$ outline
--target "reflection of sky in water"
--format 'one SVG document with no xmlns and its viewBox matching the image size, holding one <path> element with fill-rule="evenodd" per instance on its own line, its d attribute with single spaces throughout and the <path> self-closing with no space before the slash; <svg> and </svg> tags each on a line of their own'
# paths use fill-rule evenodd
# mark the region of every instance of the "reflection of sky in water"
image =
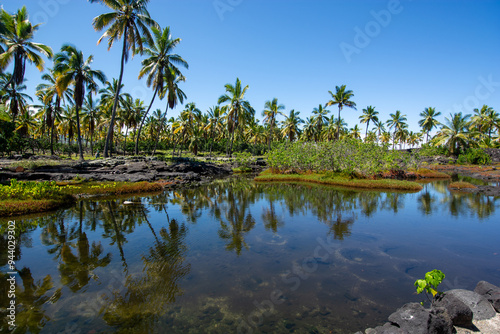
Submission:
<svg viewBox="0 0 500 334">
<path fill-rule="evenodd" d="M 41 227 L 28 233 L 32 245 L 22 247 L 18 268 L 28 267 L 36 282 L 49 275 L 55 287 L 44 294 L 49 296 L 61 287 L 61 296 L 53 302 L 37 306 L 46 316 L 43 332 L 51 333 L 78 327 L 82 332 L 130 329 L 136 332 L 162 332 L 167 327 L 171 333 L 194 331 L 236 332 L 238 328 L 258 332 L 327 332 L 334 329 L 349 333 L 382 323 L 394 309 L 409 301 L 419 301 L 423 298 L 414 294 L 413 282 L 432 269 L 440 269 L 447 275 L 442 288 L 473 288 L 480 279 L 500 285 L 500 261 L 498 200 L 482 196 L 450 194 L 445 180 L 425 185 L 423 192 L 407 194 L 343 190 L 311 185 L 257 185 L 242 179 L 230 179 L 199 188 L 179 190 L 158 196 L 126 198 L 142 205 L 122 206 L 124 199 L 84 203 L 66 211 L 40 218 Z M 272 305 L 273 313 L 265 313 L 260 319 L 258 309 L 267 305 Z M 266 304 L 278 289 L 282 295 L 275 304 Z M 107 254 L 112 254 L 110 263 L 102 262 Z M 89 271 L 80 270 L 79 262 Z"/>
</svg>

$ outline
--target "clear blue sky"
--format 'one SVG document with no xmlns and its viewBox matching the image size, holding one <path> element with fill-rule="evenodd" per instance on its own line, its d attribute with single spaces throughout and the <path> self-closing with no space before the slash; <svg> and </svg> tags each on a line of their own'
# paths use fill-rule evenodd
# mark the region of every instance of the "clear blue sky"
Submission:
<svg viewBox="0 0 500 334">
<path fill-rule="evenodd" d="M 330 100 L 328 90 L 335 91 L 335 86 L 344 84 L 353 91 L 358 110 L 344 109 L 341 115 L 353 128 L 366 105 L 374 105 L 384 121 L 397 109 L 407 116 L 410 130 L 418 131 L 419 113 L 426 107 L 434 107 L 444 115 L 461 110 L 472 114 L 472 109 L 487 104 L 500 112 L 500 0 L 383 0 L 351 0 L 347 1 L 321 0 L 151 0 L 148 8 L 152 17 L 163 27 L 170 26 L 173 37 L 181 37 L 182 41 L 176 52 L 189 62 L 190 69 L 183 71 L 188 80 L 181 86 L 188 96 L 187 102 L 193 101 L 203 111 L 216 104 L 218 97 L 225 92 L 224 85 L 239 77 L 244 85 L 249 85 L 247 96 L 260 120 L 265 101 L 277 98 L 287 109 L 299 110 L 303 119 L 310 115 L 313 108 Z M 36 41 L 49 45 L 56 53 L 64 43 L 73 43 L 87 55 L 95 55 L 93 67 L 104 71 L 110 80 L 119 75 L 120 43 L 107 52 L 107 42 L 95 45 L 102 33 L 94 31 L 91 24 L 94 17 L 110 10 L 106 7 L 83 0 L 3 0 L 2 7 L 12 13 L 25 3 L 32 22 L 44 22 L 35 36 Z M 124 77 L 125 91 L 148 102 L 153 94 L 137 77 L 142 56 L 136 56 L 127 64 Z M 41 74 L 31 65 L 26 72 L 28 93 L 33 94 Z M 177 107 L 169 116 L 177 116 L 182 107 Z M 158 101 L 153 108 L 164 108 L 164 103 Z M 337 107 L 329 107 L 331 111 L 337 115 Z"/>
</svg>

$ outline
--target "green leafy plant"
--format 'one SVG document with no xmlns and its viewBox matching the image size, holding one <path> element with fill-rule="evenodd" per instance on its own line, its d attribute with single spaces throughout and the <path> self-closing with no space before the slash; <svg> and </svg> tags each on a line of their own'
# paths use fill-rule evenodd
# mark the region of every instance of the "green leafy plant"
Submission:
<svg viewBox="0 0 500 334">
<path fill-rule="evenodd" d="M 246 169 L 250 167 L 251 162 L 252 164 L 253 157 L 252 159 L 252 154 L 247 152 L 241 152 L 239 153 L 234 153 L 233 156 L 235 157 L 235 161 L 238 167 L 242 169 Z"/>
<path fill-rule="evenodd" d="M 415 281 L 414 285 L 416 288 L 418 294 L 424 292 L 428 300 L 431 304 L 435 298 L 443 293 L 438 291 L 438 287 L 441 283 L 445 277 L 445 274 L 439 270 L 435 269 L 426 273 L 424 279 L 420 279 Z M 429 295 L 432 295 L 432 301 L 429 297 Z M 422 306 L 425 302 L 421 302 Z"/>
<path fill-rule="evenodd" d="M 457 160 L 457 163 L 461 164 L 470 163 L 468 164 L 483 165 L 490 164 L 491 162 L 491 158 L 483 149 L 477 148 L 470 148 L 464 153 L 460 154 Z"/>
</svg>

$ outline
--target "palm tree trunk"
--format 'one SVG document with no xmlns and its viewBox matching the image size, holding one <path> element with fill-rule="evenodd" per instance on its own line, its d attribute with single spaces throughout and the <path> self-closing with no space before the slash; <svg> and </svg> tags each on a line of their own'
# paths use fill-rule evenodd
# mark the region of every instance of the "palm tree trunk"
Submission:
<svg viewBox="0 0 500 334">
<path fill-rule="evenodd" d="M 123 152 L 123 156 L 125 156 L 126 152 L 126 141 L 128 133 L 129 128 L 127 126 L 127 129 L 125 135 Z"/>
<path fill-rule="evenodd" d="M 339 122 L 341 122 L 340 117 L 341 107 L 339 103 L 338 119 L 337 135 L 337 140 L 341 139 L 340 138 L 340 127 L 341 123 Z"/>
<path fill-rule="evenodd" d="M 158 90 L 158 88 L 156 88 L 152 99 L 148 108 L 142 119 L 136 136 L 135 151 L 135 155 L 138 155 L 139 147 L 139 141 L 142 128 L 146 118 L 151 108 L 157 94 Z"/>
<path fill-rule="evenodd" d="M 90 134 L 90 142 L 91 152 L 91 156 L 94 156 L 93 143 L 93 131 L 91 131 Z"/>
<path fill-rule="evenodd" d="M 368 120 L 365 134 L 365 141 L 366 143 L 367 134 L 369 125 L 369 121 Z"/>
<path fill-rule="evenodd" d="M 128 28 L 126 25 L 123 35 L 123 44 L 121 62 L 121 66 L 118 84 L 117 89 L 114 100 L 110 123 L 105 143 L 103 156 L 106 158 L 110 156 L 111 147 L 113 140 L 114 123 L 115 119 L 118 102 L 122 81 L 124 69 L 125 61 L 125 56 L 127 51 L 126 48 L 126 44 L 127 32 Z"/>
<path fill-rule="evenodd" d="M 160 121 L 160 126 L 158 131 L 158 135 L 155 142 L 155 146 L 154 147 L 152 156 L 154 156 L 156 151 L 158 142 L 159 142 L 159 138 L 160 134 L 163 129 L 163 123 L 164 122 L 166 122 L 166 118 L 168 110 L 168 102 L 165 110 L 165 114 L 159 119 L 163 119 L 163 122 L 161 122 Z"/>
<path fill-rule="evenodd" d="M 77 131 L 77 138 L 79 150 L 80 161 L 84 161 L 83 152 L 82 142 L 80 124 L 80 120 L 79 111 L 81 107 L 82 106 L 78 105 L 76 107 L 76 113 Z"/>
</svg>

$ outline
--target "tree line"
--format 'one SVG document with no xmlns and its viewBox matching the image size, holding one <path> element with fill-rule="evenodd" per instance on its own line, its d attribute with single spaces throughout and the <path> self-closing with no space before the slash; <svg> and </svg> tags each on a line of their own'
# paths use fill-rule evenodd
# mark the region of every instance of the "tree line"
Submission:
<svg viewBox="0 0 500 334">
<path fill-rule="evenodd" d="M 265 102 L 262 122 L 257 119 L 255 109 L 245 97 L 248 87 L 238 77 L 234 83 L 228 83 L 214 106 L 202 112 L 194 102 L 184 103 L 187 97 L 180 86 L 186 79 L 181 70 L 189 67 L 188 62 L 174 51 L 182 39 L 172 37 L 170 27 L 163 28 L 152 18 L 147 10 L 148 0 L 89 0 L 103 5 L 111 11 L 95 17 L 91 23 L 96 31 L 104 31 L 97 43 L 107 40 L 109 49 L 121 42 L 120 72 L 118 78 L 108 79 L 104 72 L 93 68 L 93 55 L 86 55 L 74 45 L 66 44 L 55 54 L 50 46 L 35 42 L 35 34 L 41 26 L 30 23 L 26 6 L 11 14 L 1 8 L 0 19 L 0 150 L 2 154 L 27 150 L 48 151 L 53 155 L 58 151 L 78 154 L 80 160 L 84 160 L 84 153 L 94 155 L 97 150 L 102 150 L 105 158 L 113 153 L 134 154 L 144 151 L 155 153 L 158 148 L 172 150 L 173 155 L 181 155 L 185 149 L 196 155 L 201 151 L 224 153 L 230 157 L 234 151 L 249 151 L 255 154 L 261 154 L 271 149 L 273 142 L 311 141 L 316 142 L 353 138 L 373 143 L 390 145 L 394 148 L 413 147 L 426 143 L 440 147 L 446 147 L 452 155 L 471 147 L 500 147 L 500 114 L 487 105 L 473 110 L 471 114 L 454 113 L 445 118 L 443 123 L 437 119 L 442 114 L 431 106 L 420 112 L 420 132 L 409 131 L 406 115 L 397 110 L 384 121 L 374 106 L 363 108 L 357 124 L 350 128 L 341 115 L 344 109 L 357 110 L 353 92 L 344 85 L 336 86 L 334 91 L 328 91 L 330 99 L 312 110 L 312 115 L 302 120 L 299 111 L 289 110 L 275 98 Z M 137 54 L 143 56 L 138 79 L 146 78 L 146 84 L 154 91 L 151 101 L 142 101 L 125 92 L 122 79 L 129 56 Z M 42 73 L 43 82 L 37 86 L 35 96 L 25 94 L 26 87 L 25 68 L 32 65 L 36 66 Z M 168 110 L 184 105 L 178 117 L 167 117 Z M 164 109 L 151 110 L 156 98 L 164 101 Z M 45 68 L 44 56 L 52 61 L 52 67 Z"/>
</svg>

